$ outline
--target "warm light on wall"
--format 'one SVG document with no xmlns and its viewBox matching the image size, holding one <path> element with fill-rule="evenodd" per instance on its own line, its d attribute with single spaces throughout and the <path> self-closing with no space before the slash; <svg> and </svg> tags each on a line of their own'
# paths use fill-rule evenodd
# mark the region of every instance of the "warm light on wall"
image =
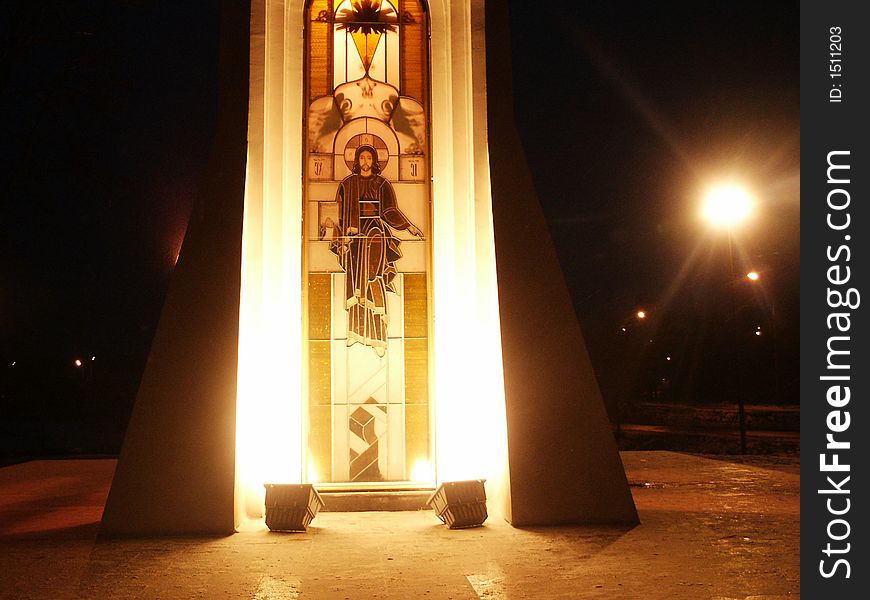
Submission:
<svg viewBox="0 0 870 600">
<path fill-rule="evenodd" d="M 486 478 L 490 497 L 498 503 L 502 484 L 506 481 L 507 445 L 497 284 L 494 251 L 488 161 L 485 139 L 477 135 L 475 119 L 486 119 L 484 94 L 473 96 L 468 76 L 459 66 L 471 70 L 471 60 L 456 61 L 450 54 L 450 34 L 442 3 L 432 3 L 432 46 L 433 172 L 440 175 L 433 180 L 433 213 L 436 236 L 433 247 L 435 350 L 435 401 L 436 469 L 437 481 Z M 474 115 L 460 111 L 450 91 L 467 94 L 468 102 L 461 106 L 473 107 Z M 451 70 L 444 65 L 457 65 Z"/>
<path fill-rule="evenodd" d="M 483 333 L 491 337 L 493 332 L 482 332 L 480 327 L 471 323 L 473 316 L 456 314 L 464 308 L 455 306 L 452 314 L 448 312 L 447 320 L 453 323 L 452 331 L 442 331 L 442 336 L 451 336 L 436 347 L 436 353 L 446 354 L 446 357 L 435 357 L 439 369 L 436 375 L 436 467 L 437 481 L 483 478 L 497 480 L 506 454 L 503 381 L 500 377 L 500 355 L 493 357 L 490 349 L 480 342 Z M 436 335 L 439 333 L 436 320 Z"/>
<path fill-rule="evenodd" d="M 428 483 L 434 481 L 435 477 L 434 469 L 432 467 L 432 462 L 427 460 L 417 460 L 414 464 L 411 470 L 411 481 L 417 482 Z"/>
<path fill-rule="evenodd" d="M 279 194 L 258 198 L 253 194 L 247 193 L 243 239 L 242 281 L 237 409 L 237 483 L 244 518 L 260 518 L 263 509 L 264 483 L 300 483 L 302 478 L 301 347 L 301 294 L 299 269 L 291 265 L 301 263 L 301 242 L 298 238 L 293 252 L 293 239 L 282 226 L 283 203 Z M 295 274 L 295 286 L 287 280 Z"/>
<path fill-rule="evenodd" d="M 302 31 L 303 0 L 284 3 L 262 0 L 252 4 L 251 59 L 248 149 L 242 251 L 236 449 L 236 506 L 237 522 L 263 516 L 265 483 L 301 483 L 303 476 L 302 350 L 301 235 L 302 188 L 301 187 L 302 93 L 285 93 L 285 90 L 302 90 L 301 44 L 259 44 L 265 38 L 282 40 L 284 27 Z M 284 114 L 296 117 L 284 121 Z"/>
<path fill-rule="evenodd" d="M 309 455 L 307 463 L 307 468 L 305 480 L 310 483 L 319 483 L 323 481 L 323 480 L 315 465 L 315 463 Z"/>
</svg>

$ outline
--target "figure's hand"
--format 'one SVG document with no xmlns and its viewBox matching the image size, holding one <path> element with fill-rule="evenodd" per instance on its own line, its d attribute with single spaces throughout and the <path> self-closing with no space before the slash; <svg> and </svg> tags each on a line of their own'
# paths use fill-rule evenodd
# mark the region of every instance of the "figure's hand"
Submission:
<svg viewBox="0 0 870 600">
<path fill-rule="evenodd" d="M 412 235 L 423 238 L 423 234 L 422 232 L 419 228 L 412 224 L 408 227 L 407 231 Z"/>
<path fill-rule="evenodd" d="M 331 217 L 326 217 L 322 225 L 325 228 L 334 228 L 335 224 Z"/>
<path fill-rule="evenodd" d="M 347 227 L 346 229 L 346 233 L 349 237 L 350 236 L 358 234 L 358 228 L 352 227 Z"/>
</svg>

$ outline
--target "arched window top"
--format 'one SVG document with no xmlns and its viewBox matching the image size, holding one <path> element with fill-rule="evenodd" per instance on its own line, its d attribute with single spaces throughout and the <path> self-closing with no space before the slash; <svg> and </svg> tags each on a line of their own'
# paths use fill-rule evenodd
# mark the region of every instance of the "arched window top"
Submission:
<svg viewBox="0 0 870 600">
<path fill-rule="evenodd" d="M 425 3 L 421 0 L 313 0 L 308 7 L 309 71 L 309 100 L 330 95 L 342 84 L 369 79 L 387 84 L 398 90 L 399 94 L 413 98 L 423 105 L 427 105 L 428 26 Z"/>
</svg>

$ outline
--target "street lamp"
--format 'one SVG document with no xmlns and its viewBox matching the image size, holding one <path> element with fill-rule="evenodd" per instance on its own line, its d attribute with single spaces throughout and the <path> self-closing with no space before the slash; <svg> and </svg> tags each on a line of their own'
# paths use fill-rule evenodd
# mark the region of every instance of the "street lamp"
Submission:
<svg viewBox="0 0 870 600">
<path fill-rule="evenodd" d="M 742 187 L 734 184 L 725 184 L 715 186 L 709 189 L 705 197 L 702 213 L 705 219 L 715 226 L 728 229 L 742 222 L 751 214 L 753 207 L 752 199 L 748 192 Z"/>
<path fill-rule="evenodd" d="M 747 219 L 753 211 L 753 201 L 751 196 L 745 188 L 732 183 L 727 183 L 710 188 L 705 196 L 702 211 L 703 218 L 714 227 L 720 229 L 725 229 L 727 233 L 729 268 L 729 307 L 733 324 L 736 317 L 734 292 L 735 272 L 734 267 L 732 233 L 733 229 Z M 738 378 L 737 387 L 737 392 L 740 446 L 741 455 L 746 453 L 746 433 L 745 404 L 743 394 L 743 384 L 735 370 L 734 376 Z M 746 276 L 753 281 L 758 279 L 758 274 L 754 271 Z"/>
</svg>

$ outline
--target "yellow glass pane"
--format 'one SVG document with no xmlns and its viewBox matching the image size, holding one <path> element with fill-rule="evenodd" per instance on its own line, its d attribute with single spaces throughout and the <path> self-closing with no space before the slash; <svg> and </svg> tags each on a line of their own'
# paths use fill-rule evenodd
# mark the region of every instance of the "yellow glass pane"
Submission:
<svg viewBox="0 0 870 600">
<path fill-rule="evenodd" d="M 313 0 L 310 5 L 310 16 L 311 20 L 315 20 L 327 18 L 330 10 L 331 10 L 331 4 L 330 0 Z"/>
<path fill-rule="evenodd" d="M 326 22 L 309 22 L 309 41 L 309 99 L 313 99 L 330 94 L 332 90 L 331 83 L 331 67 L 330 63 L 331 53 L 331 46 L 330 25 Z"/>
<path fill-rule="evenodd" d="M 331 384 L 330 341 L 309 341 L 309 404 L 314 405 L 329 405 L 331 401 Z"/>
<path fill-rule="evenodd" d="M 309 478 L 319 481 L 332 481 L 331 464 L 331 445 L 332 429 L 331 406 L 325 406 L 310 406 L 309 411 L 309 459 L 310 467 Z"/>
<path fill-rule="evenodd" d="M 405 369 L 405 404 L 423 404 L 428 402 L 428 340 L 425 338 L 419 339 L 405 339 L 404 365 Z"/>
<path fill-rule="evenodd" d="M 421 405 L 407 405 L 405 409 L 405 421 L 406 439 L 405 454 L 406 478 L 411 480 L 413 471 L 420 462 L 429 462 L 429 408 L 427 404 Z"/>
<path fill-rule="evenodd" d="M 401 94 L 415 99 L 425 106 L 428 106 L 427 76 L 428 42 L 426 15 L 419 0 L 403 0 L 400 4 L 400 10 L 402 27 L 401 32 L 400 74 L 401 80 Z"/>
<path fill-rule="evenodd" d="M 330 340 L 331 315 L 330 296 L 330 275 L 326 273 L 309 273 L 308 282 L 308 302 L 309 340 Z"/>
<path fill-rule="evenodd" d="M 428 336 L 428 304 L 426 282 L 426 275 L 422 273 L 405 273 L 404 278 L 404 313 L 405 329 L 404 333 L 406 338 L 423 338 Z"/>
</svg>

